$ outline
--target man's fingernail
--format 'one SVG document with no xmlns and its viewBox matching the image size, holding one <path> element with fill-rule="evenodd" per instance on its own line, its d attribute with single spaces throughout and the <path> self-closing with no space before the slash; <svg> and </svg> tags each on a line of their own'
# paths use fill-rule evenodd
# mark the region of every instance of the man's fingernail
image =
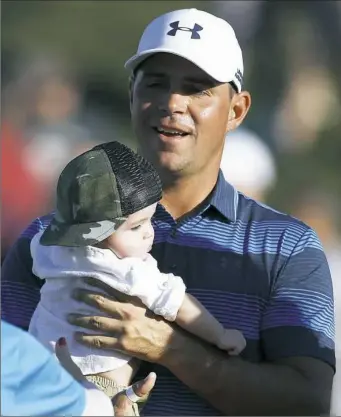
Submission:
<svg viewBox="0 0 341 417">
<path fill-rule="evenodd" d="M 59 346 L 66 346 L 67 342 L 66 344 L 66 340 L 65 337 L 60 337 L 62 338 L 59 338 L 58 342 Z"/>
</svg>

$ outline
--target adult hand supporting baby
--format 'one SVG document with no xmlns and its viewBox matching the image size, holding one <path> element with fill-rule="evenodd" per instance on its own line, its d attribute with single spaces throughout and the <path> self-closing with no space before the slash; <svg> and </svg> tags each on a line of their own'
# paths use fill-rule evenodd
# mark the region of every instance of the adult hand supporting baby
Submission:
<svg viewBox="0 0 341 417">
<path fill-rule="evenodd" d="M 131 387 L 135 396 L 139 397 L 140 399 L 148 397 L 154 387 L 156 379 L 156 373 L 152 372 L 144 379 L 134 383 Z M 114 407 L 115 415 L 116 417 L 130 415 L 126 413 L 131 411 L 132 400 L 127 396 L 127 389 L 117 394 L 113 399 L 112 403 Z M 136 401 L 133 399 L 134 403 Z"/>
<path fill-rule="evenodd" d="M 60 338 L 55 345 L 55 353 L 60 363 L 69 374 L 76 380 L 83 385 L 85 389 L 89 392 L 87 400 L 89 405 L 84 415 L 91 415 L 86 412 L 94 411 L 94 407 L 96 407 L 96 403 L 100 402 L 103 403 L 105 396 L 95 385 L 88 381 L 79 368 L 73 361 L 69 352 L 65 338 Z M 131 408 L 132 402 L 125 392 L 128 390 L 123 390 L 116 395 L 112 400 L 113 413 L 116 417 L 129 415 L 127 413 L 131 412 Z M 156 374 L 152 371 L 147 377 L 132 384 L 131 388 L 136 396 L 140 398 L 144 398 L 148 396 L 154 387 L 156 379 Z M 104 414 L 108 416 L 112 414 Z M 104 410 L 107 411 L 108 407 Z M 103 412 L 103 408 L 100 410 Z"/>
<path fill-rule="evenodd" d="M 167 322 L 161 317 L 155 315 L 149 310 L 135 297 L 130 297 L 115 290 L 96 280 L 89 278 L 86 283 L 107 291 L 108 297 L 95 291 L 77 290 L 72 296 L 77 300 L 92 306 L 109 315 L 111 317 L 70 315 L 68 319 L 70 323 L 84 328 L 99 331 L 96 335 L 79 332 L 75 334 L 76 340 L 85 345 L 98 348 L 118 350 L 143 360 L 162 364 L 167 361 L 167 356 L 178 337 L 183 338 L 181 330 Z"/>
</svg>

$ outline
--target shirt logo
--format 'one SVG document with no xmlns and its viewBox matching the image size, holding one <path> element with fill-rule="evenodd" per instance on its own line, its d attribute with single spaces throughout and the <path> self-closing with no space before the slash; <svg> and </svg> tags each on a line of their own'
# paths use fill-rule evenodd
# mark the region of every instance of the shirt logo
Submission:
<svg viewBox="0 0 341 417">
<path fill-rule="evenodd" d="M 198 32 L 204 29 L 203 28 L 203 27 L 196 23 L 192 29 L 187 27 L 183 27 L 179 26 L 179 21 L 176 21 L 169 24 L 172 29 L 168 32 L 167 31 L 167 35 L 171 36 L 175 36 L 178 30 L 191 32 L 191 39 L 201 39 L 200 35 Z"/>
</svg>

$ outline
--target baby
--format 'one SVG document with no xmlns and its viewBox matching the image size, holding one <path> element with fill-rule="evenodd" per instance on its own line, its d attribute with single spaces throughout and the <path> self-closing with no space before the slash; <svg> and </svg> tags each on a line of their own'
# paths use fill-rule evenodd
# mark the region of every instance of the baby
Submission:
<svg viewBox="0 0 341 417">
<path fill-rule="evenodd" d="M 61 173 L 57 188 L 57 205 L 54 217 L 48 228 L 34 237 L 31 243 L 34 275 L 46 280 L 41 290 L 41 299 L 32 317 L 29 331 L 46 346 L 52 350 L 59 337 L 66 336 L 73 360 L 87 377 L 112 396 L 121 388 L 129 384 L 136 371 L 136 363 L 129 357 L 118 352 L 92 349 L 79 344 L 72 337 L 76 330 L 84 330 L 68 324 L 67 316 L 70 312 L 86 315 L 95 315 L 99 312 L 72 299 L 72 291 L 76 288 L 88 288 L 83 278 L 93 277 L 126 294 L 138 297 L 150 310 L 170 321 L 174 321 L 185 330 L 233 355 L 239 354 L 245 347 L 245 340 L 241 332 L 231 329 L 225 329 L 206 309 L 197 299 L 187 293 L 183 279 L 170 273 L 161 273 L 154 258 L 148 253 L 152 248 L 154 233 L 151 220 L 162 195 L 161 182 L 155 170 L 147 161 L 125 146 L 117 142 L 109 142 L 95 147 L 72 160 Z"/>
</svg>

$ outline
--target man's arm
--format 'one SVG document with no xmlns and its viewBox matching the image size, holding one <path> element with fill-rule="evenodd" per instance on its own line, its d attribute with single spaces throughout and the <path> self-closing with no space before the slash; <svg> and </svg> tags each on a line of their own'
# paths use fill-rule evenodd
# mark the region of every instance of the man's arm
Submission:
<svg viewBox="0 0 341 417">
<path fill-rule="evenodd" d="M 273 363 L 251 363 L 237 357 L 229 357 L 217 350 L 187 336 L 180 337 L 176 335 L 169 355 L 165 355 L 160 362 L 166 367 L 178 378 L 195 392 L 204 398 L 225 415 L 320 415 L 329 413 L 330 393 L 334 372 L 330 366 L 317 359 L 305 357 L 298 357 L 279 360 Z"/>
<path fill-rule="evenodd" d="M 328 414 L 335 361 L 333 342 L 334 321 L 332 288 L 328 265 L 315 235 L 309 232 L 300 241 L 278 275 L 267 307 L 264 313 L 261 331 L 262 344 L 265 361 L 258 364 L 248 362 L 240 358 L 232 358 L 183 331 L 148 313 L 140 304 L 119 302 L 101 295 L 82 291 L 76 297 L 100 309 L 115 318 L 99 317 L 80 317 L 72 319 L 73 324 L 98 330 L 111 336 L 81 335 L 76 339 L 88 345 L 110 349 L 117 349 L 144 360 L 158 363 L 166 367 L 195 392 L 204 398 L 225 415 L 313 415 Z M 118 300 L 121 295 L 114 293 Z"/>
<path fill-rule="evenodd" d="M 32 260 L 30 250 L 30 243 L 33 236 L 48 225 L 52 216 L 48 215 L 34 220 L 16 241 L 9 251 L 3 263 L 1 270 L 1 301 L 2 319 L 27 331 L 33 313 L 40 299 L 40 289 L 43 284 L 41 280 L 32 273 Z"/>
</svg>

